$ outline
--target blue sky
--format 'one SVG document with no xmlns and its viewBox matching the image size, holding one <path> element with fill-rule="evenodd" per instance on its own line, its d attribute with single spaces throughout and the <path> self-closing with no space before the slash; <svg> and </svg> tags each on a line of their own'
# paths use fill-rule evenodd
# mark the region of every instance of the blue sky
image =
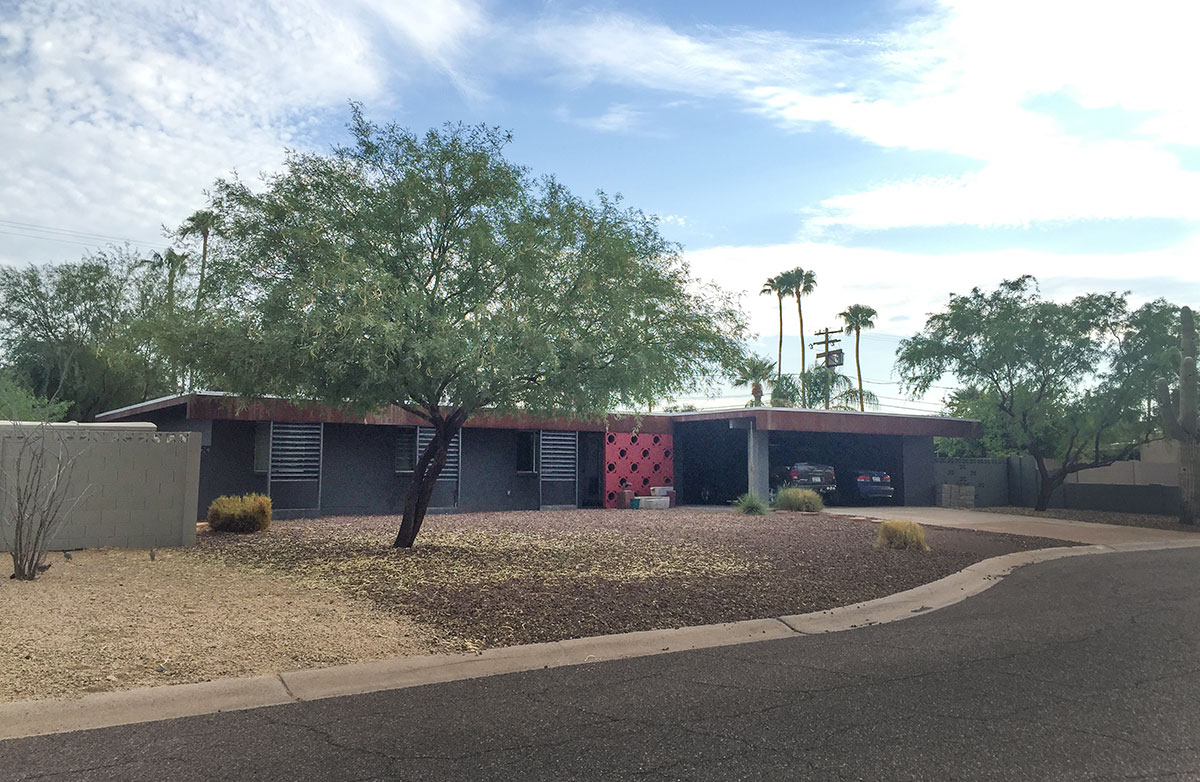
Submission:
<svg viewBox="0 0 1200 782">
<path fill-rule="evenodd" d="M 203 188 L 235 168 L 248 178 L 278 165 L 285 146 L 322 149 L 343 139 L 348 100 L 362 100 L 370 117 L 421 129 L 447 121 L 488 122 L 514 132 L 511 157 L 540 173 L 553 173 L 577 192 L 620 192 L 629 203 L 661 217 L 663 233 L 682 243 L 695 274 L 742 293 L 763 353 L 774 353 L 775 304 L 756 293 L 765 277 L 798 264 L 818 273 L 818 290 L 805 304 L 810 327 L 826 326 L 851 302 L 878 308 L 880 328 L 864 337 L 864 373 L 891 409 L 936 407 L 937 393 L 918 403 L 899 400 L 891 370 L 895 346 L 954 292 L 1030 272 L 1050 295 L 1066 297 L 1088 290 L 1129 290 L 1135 303 L 1159 296 L 1200 305 L 1200 94 L 1193 83 L 1200 61 L 1192 39 L 1200 11 L 1187 2 L 1108 3 L 1017 0 L 1010 2 L 561 2 L 314 0 L 249 4 L 216 0 L 196 7 L 149 2 L 8 2 L 0 11 L 0 263 L 68 260 L 111 236 L 155 246 L 162 224 L 172 225 L 203 203 Z M 785 369 L 797 369 L 799 337 L 791 309 L 785 324 Z"/>
</svg>

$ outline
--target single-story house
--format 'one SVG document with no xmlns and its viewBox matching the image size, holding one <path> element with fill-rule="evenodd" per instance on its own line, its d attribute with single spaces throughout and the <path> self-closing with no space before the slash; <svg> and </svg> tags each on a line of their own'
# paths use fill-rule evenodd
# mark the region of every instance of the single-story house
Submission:
<svg viewBox="0 0 1200 782">
<path fill-rule="evenodd" d="M 610 416 L 601 420 L 551 418 L 483 412 L 469 419 L 456 439 L 431 502 L 433 508 L 469 511 L 617 506 L 617 493 L 627 487 L 644 496 L 655 486 L 674 487 L 680 504 L 724 503 L 749 490 L 766 497 L 772 471 L 799 460 L 832 465 L 841 475 L 856 470 L 884 470 L 892 475 L 896 504 L 927 505 L 933 502 L 934 436 L 974 437 L 979 435 L 979 422 L 947 417 L 778 408 L 738 408 L 692 412 Z M 198 515 L 219 495 L 258 492 L 270 495 L 280 517 L 400 513 L 418 456 L 434 432 L 419 419 L 397 407 L 363 418 L 329 407 L 270 399 L 246 399 L 216 392 L 197 392 L 152 400 L 103 413 L 99 421 L 147 421 L 164 431 L 198 431 L 202 440 Z"/>
</svg>

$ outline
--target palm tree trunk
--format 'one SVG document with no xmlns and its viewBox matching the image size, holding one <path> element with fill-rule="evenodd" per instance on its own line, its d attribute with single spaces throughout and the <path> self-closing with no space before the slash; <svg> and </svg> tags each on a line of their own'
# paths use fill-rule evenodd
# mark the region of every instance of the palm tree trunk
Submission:
<svg viewBox="0 0 1200 782">
<path fill-rule="evenodd" d="M 862 375 L 861 369 L 860 348 L 860 340 L 861 330 L 855 327 L 855 353 L 860 405 L 860 411 L 865 411 L 865 406 Z"/>
<path fill-rule="evenodd" d="M 779 309 L 779 336 L 778 345 L 777 368 L 777 380 L 781 379 L 782 373 L 782 353 L 783 331 L 783 321 L 782 294 L 777 296 Z"/>
<path fill-rule="evenodd" d="M 802 302 L 801 294 L 797 291 L 796 296 L 800 332 L 802 365 L 799 377 L 800 379 L 801 400 L 807 400 L 805 385 L 805 373 L 807 370 L 805 340 L 805 331 L 803 325 Z"/>
<path fill-rule="evenodd" d="M 196 299 L 194 305 L 194 312 L 199 312 L 201 304 L 206 275 L 207 256 L 209 235 L 207 230 L 202 233 L 202 254 L 201 265 L 197 284 Z"/>
</svg>

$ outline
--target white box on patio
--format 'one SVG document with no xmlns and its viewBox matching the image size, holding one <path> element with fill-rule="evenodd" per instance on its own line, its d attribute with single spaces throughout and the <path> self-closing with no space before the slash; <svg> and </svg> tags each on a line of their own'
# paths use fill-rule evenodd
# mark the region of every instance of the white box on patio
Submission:
<svg viewBox="0 0 1200 782">
<path fill-rule="evenodd" d="M 657 486 L 655 487 L 650 487 L 651 495 L 657 497 L 668 497 L 670 492 L 673 490 L 672 487 L 666 486 Z"/>
<path fill-rule="evenodd" d="M 639 509 L 669 509 L 669 498 L 666 496 L 651 496 L 639 498 Z"/>
</svg>

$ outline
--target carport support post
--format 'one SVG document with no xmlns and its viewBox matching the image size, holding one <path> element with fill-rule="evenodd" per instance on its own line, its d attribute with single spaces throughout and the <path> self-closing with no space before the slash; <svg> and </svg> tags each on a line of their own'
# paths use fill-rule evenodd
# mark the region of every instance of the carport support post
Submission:
<svg viewBox="0 0 1200 782">
<path fill-rule="evenodd" d="M 769 431 L 751 428 L 747 430 L 747 446 L 748 491 L 766 502 L 769 496 L 769 456 L 768 441 Z"/>
</svg>

